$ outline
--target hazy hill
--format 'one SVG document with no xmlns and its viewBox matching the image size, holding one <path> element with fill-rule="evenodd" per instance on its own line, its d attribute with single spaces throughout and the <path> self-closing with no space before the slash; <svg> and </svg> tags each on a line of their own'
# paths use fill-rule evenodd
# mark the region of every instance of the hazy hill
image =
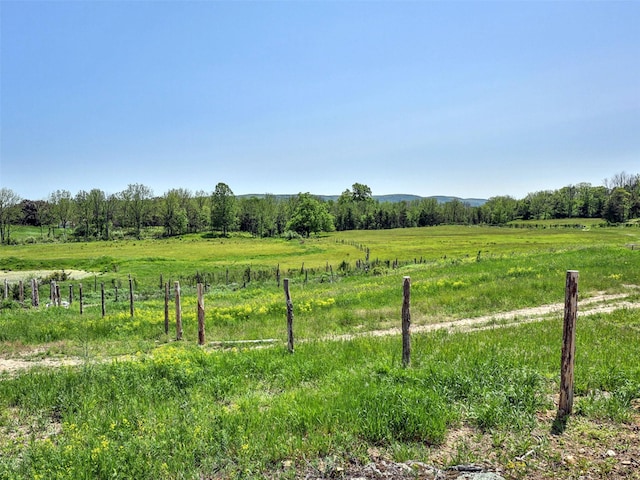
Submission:
<svg viewBox="0 0 640 480">
<path fill-rule="evenodd" d="M 487 201 L 486 199 L 468 198 L 462 198 L 451 196 L 433 196 L 425 197 L 409 194 L 391 194 L 387 195 L 373 195 L 374 199 L 382 203 L 395 203 L 403 201 L 410 202 L 423 199 L 424 198 L 435 198 L 440 203 L 446 203 L 455 200 L 468 204 L 473 207 L 481 206 Z M 340 195 L 316 195 L 317 197 L 322 199 L 325 201 L 337 201 Z M 238 195 L 239 198 L 249 198 L 254 197 L 259 198 L 263 198 L 266 194 L 246 194 L 242 195 Z M 278 199 L 287 199 L 296 195 L 293 194 L 277 194 L 273 195 Z"/>
</svg>

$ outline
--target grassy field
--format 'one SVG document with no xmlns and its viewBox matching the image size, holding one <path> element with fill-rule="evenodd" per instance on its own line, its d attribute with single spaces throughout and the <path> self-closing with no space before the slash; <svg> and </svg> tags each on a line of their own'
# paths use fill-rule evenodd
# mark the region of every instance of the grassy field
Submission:
<svg viewBox="0 0 640 480">
<path fill-rule="evenodd" d="M 605 293 L 626 295 L 627 302 L 638 302 L 640 291 L 628 286 L 640 284 L 640 253 L 625 246 L 639 241 L 640 231 L 626 228 L 550 229 L 441 227 L 371 232 L 342 232 L 301 242 L 244 238 L 212 239 L 190 236 L 181 239 L 83 243 L 53 243 L 1 247 L 0 270 L 85 270 L 85 309 L 80 316 L 77 300 L 68 308 L 27 309 L 6 300 L 0 313 L 0 359 L 33 364 L 30 370 L 7 370 L 0 379 L 0 478 L 303 478 L 308 472 L 338 478 L 352 466 L 379 460 L 421 460 L 442 466 L 480 462 L 510 478 L 639 478 L 632 462 L 639 451 L 640 347 L 640 312 L 635 306 L 579 318 L 576 376 L 576 412 L 562 435 L 551 435 L 562 332 L 561 312 L 535 322 L 503 326 L 498 320 L 473 331 L 435 331 L 413 335 L 412 367 L 403 369 L 398 336 L 361 336 L 399 326 L 403 275 L 412 277 L 412 322 L 415 328 L 563 302 L 565 270 L 580 270 L 580 301 Z M 176 342 L 171 304 L 171 331 L 166 335 L 160 278 L 182 280 L 185 341 Z M 198 271 L 211 283 L 205 298 L 207 342 L 275 339 L 257 349 L 246 343 L 197 346 L 196 298 L 190 280 Z M 286 353 L 285 303 L 275 276 L 276 266 L 291 279 L 297 344 L 294 355 Z M 129 273 L 136 279 L 136 311 L 131 318 L 125 288 Z M 94 282 L 107 284 L 107 315 L 102 318 L 99 292 L 93 292 Z M 355 269 L 369 250 L 369 270 Z M 50 368 L 72 358 L 74 366 Z M 115 302 L 114 285 L 121 285 L 119 301 Z"/>
</svg>

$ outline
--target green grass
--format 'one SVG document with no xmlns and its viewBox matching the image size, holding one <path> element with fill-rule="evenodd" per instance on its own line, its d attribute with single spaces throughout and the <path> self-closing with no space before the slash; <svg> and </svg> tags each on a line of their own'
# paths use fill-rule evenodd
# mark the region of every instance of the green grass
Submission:
<svg viewBox="0 0 640 480">
<path fill-rule="evenodd" d="M 19 434 L 6 438 L 1 444 L 0 475 L 4 478 L 171 478 L 191 478 L 216 472 L 233 477 L 259 478 L 266 471 L 279 471 L 286 460 L 302 466 L 306 458 L 321 458 L 332 455 L 357 458 L 365 456 L 368 444 L 391 448 L 401 444 L 438 445 L 448 429 L 463 422 L 484 431 L 528 431 L 534 426 L 537 412 L 552 407 L 548 398 L 557 387 L 558 353 L 561 335 L 560 321 L 548 321 L 539 324 L 467 334 L 434 334 L 415 336 L 413 368 L 401 369 L 398 339 L 360 339 L 348 342 L 314 342 L 300 345 L 293 357 L 279 347 L 259 350 L 205 351 L 193 346 L 172 344 L 157 349 L 152 356 L 140 355 L 136 361 L 117 361 L 52 371 L 43 370 L 0 382 L 0 400 L 4 413 L 0 428 L 14 428 Z M 620 311 L 615 314 L 590 317 L 582 321 L 578 337 L 576 379 L 578 415 L 621 421 L 629 420 L 631 399 L 640 397 L 640 367 L 635 360 L 640 353 L 640 322 L 635 312 Z"/>
<path fill-rule="evenodd" d="M 321 462 L 328 466 L 368 461 L 370 447 L 380 448 L 398 460 L 410 458 L 427 461 L 452 429 L 467 426 L 495 437 L 500 448 L 514 448 L 505 456 L 521 456 L 541 413 L 553 410 L 552 396 L 558 389 L 562 321 L 558 316 L 538 323 L 469 333 L 437 332 L 413 336 L 412 366 L 401 368 L 400 338 L 358 338 L 347 341 L 325 340 L 328 336 L 399 327 L 403 275 L 412 279 L 412 323 L 416 326 L 563 301 L 565 270 L 580 270 L 580 299 L 601 292 L 631 292 L 625 285 L 640 285 L 640 253 L 624 246 L 638 240 L 636 229 L 596 228 L 590 230 L 442 227 L 376 232 L 343 232 L 306 241 L 198 238 L 108 243 L 42 244 L 2 247 L 0 269 L 83 269 L 101 272 L 95 279 L 108 285 L 107 316 L 100 316 L 100 293 L 93 291 L 93 278 L 85 279 L 85 314 L 79 315 L 77 300 L 68 308 L 22 308 L 15 302 L 4 302 L 0 311 L 0 356 L 55 359 L 71 356 L 81 359 L 81 366 L 34 370 L 0 378 L 0 478 L 263 478 L 267 473 L 279 478 L 294 478 L 296 471 Z M 580 318 L 577 331 L 576 418 L 621 424 L 633 420 L 633 404 L 640 396 L 640 313 L 628 309 Z M 207 340 L 277 339 L 275 344 L 257 349 L 238 344 L 219 349 L 197 347 L 196 294 L 188 281 L 183 286 L 182 304 L 185 341 L 174 342 L 174 304 L 170 305 L 171 330 L 165 335 L 163 294 L 158 281 L 197 272 L 219 272 L 205 298 Z M 287 354 L 284 295 L 274 277 L 254 278 L 243 288 L 237 278 L 226 286 L 225 269 L 274 268 L 276 264 L 290 277 L 295 317 L 296 353 Z M 136 280 L 136 314 L 131 318 L 125 288 L 129 271 Z M 368 273 L 352 270 L 369 247 L 371 261 L 380 260 Z M 475 459 L 464 445 L 448 461 Z M 336 270 L 341 261 L 352 265 L 349 276 Z M 502 439 L 515 432 L 514 447 L 505 447 Z M 300 271 L 302 263 L 314 271 L 307 281 Z M 116 303 L 112 285 L 122 286 Z M 327 262 L 334 267 L 334 277 L 325 272 Z M 400 268 L 386 267 L 397 258 Z M 63 297 L 70 282 L 62 282 Z M 48 285 L 39 292 L 44 300 Z"/>
</svg>

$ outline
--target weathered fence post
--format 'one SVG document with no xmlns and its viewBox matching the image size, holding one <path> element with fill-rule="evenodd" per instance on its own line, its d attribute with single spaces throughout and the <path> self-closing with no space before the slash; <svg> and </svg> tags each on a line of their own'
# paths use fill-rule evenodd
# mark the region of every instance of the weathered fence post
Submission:
<svg viewBox="0 0 640 480">
<path fill-rule="evenodd" d="M 133 280 L 130 274 L 129 275 L 129 287 L 130 307 L 130 316 L 133 317 L 134 315 L 134 297 L 133 284 Z"/>
<path fill-rule="evenodd" d="M 83 287 L 82 283 L 79 283 L 78 287 L 79 291 L 79 313 L 82 314 L 83 314 Z"/>
<path fill-rule="evenodd" d="M 409 276 L 405 276 L 403 283 L 403 294 L 402 317 L 402 362 L 404 367 L 407 367 L 410 363 L 411 350 L 410 327 L 411 320 L 410 309 L 410 298 L 411 284 Z"/>
<path fill-rule="evenodd" d="M 198 345 L 204 345 L 205 341 L 205 321 L 204 298 L 204 289 L 202 283 L 197 283 L 197 306 L 198 328 Z"/>
<path fill-rule="evenodd" d="M 166 282 L 164 288 L 165 288 L 164 307 L 164 320 L 165 334 L 169 334 L 169 282 Z"/>
<path fill-rule="evenodd" d="M 569 270 L 566 274 L 565 305 L 564 316 L 563 341 L 561 361 L 560 395 L 558 413 L 558 417 L 562 418 L 571 414 L 573 405 L 574 387 L 575 338 L 575 331 L 577 315 L 578 301 L 578 271 Z"/>
<path fill-rule="evenodd" d="M 276 269 L 276 273 L 277 287 L 280 288 L 280 271 L 279 264 L 278 264 Z"/>
<path fill-rule="evenodd" d="M 293 313 L 293 305 L 290 294 L 289 287 L 289 279 L 285 278 L 283 281 L 287 312 L 287 321 L 288 343 L 288 351 L 292 354 L 294 351 L 293 321 L 294 314 Z"/>
<path fill-rule="evenodd" d="M 4 281 L 4 292 L 3 296 L 4 300 L 8 300 L 9 294 L 9 288 L 8 279 L 5 278 Z"/>
<path fill-rule="evenodd" d="M 57 283 L 55 286 L 55 290 L 56 304 L 59 308 L 61 305 L 61 300 L 60 287 Z"/>
<path fill-rule="evenodd" d="M 105 317 L 106 313 L 105 304 L 105 297 L 104 282 L 101 282 L 101 309 L 102 317 Z"/>
<path fill-rule="evenodd" d="M 51 280 L 49 285 L 50 289 L 50 304 L 55 306 L 56 305 L 55 290 L 55 281 L 53 280 Z"/>
<path fill-rule="evenodd" d="M 19 301 L 22 306 L 24 305 L 24 285 L 22 280 L 20 280 L 19 283 Z"/>
<path fill-rule="evenodd" d="M 176 340 L 182 340 L 183 333 L 182 322 L 181 302 L 180 295 L 180 286 L 179 281 L 174 281 L 175 298 L 175 302 L 176 324 Z"/>
<path fill-rule="evenodd" d="M 38 279 L 32 279 L 32 306 L 37 307 L 39 307 L 39 284 Z"/>
<path fill-rule="evenodd" d="M 73 301 L 73 284 L 70 284 L 69 287 L 69 305 L 71 305 Z"/>
</svg>

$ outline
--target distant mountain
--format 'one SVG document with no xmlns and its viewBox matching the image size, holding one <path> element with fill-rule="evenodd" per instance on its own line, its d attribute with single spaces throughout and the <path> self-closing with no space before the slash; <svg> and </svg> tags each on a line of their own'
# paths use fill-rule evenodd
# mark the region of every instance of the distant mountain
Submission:
<svg viewBox="0 0 640 480">
<path fill-rule="evenodd" d="M 455 200 L 459 200 L 460 202 L 468 204 L 473 207 L 478 207 L 484 205 L 487 201 L 487 199 L 469 198 L 463 198 L 448 196 L 433 196 L 425 198 L 434 198 L 440 203 L 446 203 Z"/>
<path fill-rule="evenodd" d="M 434 198 L 440 203 L 447 203 L 456 200 L 474 207 L 481 206 L 488 201 L 486 199 L 470 198 L 462 198 L 451 196 L 433 196 L 425 197 L 409 194 L 391 194 L 387 195 L 373 195 L 373 198 L 381 203 L 397 203 L 402 201 L 411 202 L 427 198 Z M 340 195 L 315 195 L 319 198 L 325 201 L 337 201 Z M 264 198 L 266 194 L 245 194 L 236 196 L 239 198 L 249 198 L 253 197 L 260 198 Z M 296 196 L 295 194 L 275 194 L 274 197 L 279 200 L 284 200 Z"/>
</svg>

